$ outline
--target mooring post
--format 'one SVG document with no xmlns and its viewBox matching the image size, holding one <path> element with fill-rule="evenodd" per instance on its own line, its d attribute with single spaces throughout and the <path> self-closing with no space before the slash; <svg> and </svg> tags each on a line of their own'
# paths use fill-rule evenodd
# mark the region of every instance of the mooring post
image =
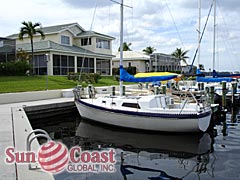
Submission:
<svg viewBox="0 0 240 180">
<path fill-rule="evenodd" d="M 207 97 L 207 103 L 210 103 L 210 98 L 209 87 L 205 87 L 205 91 L 207 95 L 208 99 Z"/>
<path fill-rule="evenodd" d="M 204 90 L 204 84 L 203 81 L 200 85 L 200 90 Z"/>
<path fill-rule="evenodd" d="M 126 92 L 126 88 L 127 87 L 123 86 L 123 94 L 121 95 L 125 96 Z"/>
<path fill-rule="evenodd" d="M 227 131 L 225 130 L 227 130 L 226 119 L 226 93 L 227 95 L 226 81 L 223 81 L 222 84 L 222 113 L 223 123 L 223 127 L 222 132 L 224 137 L 225 136 L 227 135 Z"/>
<path fill-rule="evenodd" d="M 147 84 L 146 82 L 146 88 L 148 91 L 149 86 L 148 82 Z"/>
<path fill-rule="evenodd" d="M 162 88 L 162 93 L 166 95 L 166 85 L 163 85 Z"/>
<path fill-rule="evenodd" d="M 232 97 L 232 107 L 234 107 L 235 103 L 235 95 L 237 91 L 237 84 L 238 83 L 234 82 L 230 85 L 232 85 L 232 93 L 231 91 L 232 95 L 231 99 Z"/>
<path fill-rule="evenodd" d="M 226 98 L 227 90 L 226 85 L 226 81 L 223 81 L 222 84 L 222 107 L 224 107 L 225 109 L 226 105 Z"/>
<path fill-rule="evenodd" d="M 159 87 L 158 86 L 154 86 L 154 95 L 157 95 L 159 92 Z"/>
<path fill-rule="evenodd" d="M 209 91 L 210 95 L 210 103 L 213 104 L 214 104 L 214 86 L 211 86 L 210 89 L 210 93 Z"/>
<path fill-rule="evenodd" d="M 112 91 L 111 95 L 114 96 L 116 95 L 116 90 L 115 86 L 112 86 L 111 89 L 112 90 L 111 93 Z"/>
<path fill-rule="evenodd" d="M 232 88 L 235 95 L 237 92 L 237 82 L 233 82 L 232 84 Z"/>
</svg>

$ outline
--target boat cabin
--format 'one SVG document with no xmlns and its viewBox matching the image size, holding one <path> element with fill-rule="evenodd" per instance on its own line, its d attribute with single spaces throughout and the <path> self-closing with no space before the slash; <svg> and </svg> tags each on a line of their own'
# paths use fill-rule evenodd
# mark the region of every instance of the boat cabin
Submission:
<svg viewBox="0 0 240 180">
<path fill-rule="evenodd" d="M 117 107 L 123 109 L 135 108 L 136 109 L 161 108 L 165 109 L 166 108 L 173 108 L 174 104 L 174 100 L 172 97 L 163 95 L 155 95 L 153 96 L 137 96 L 133 97 L 133 96 L 124 97 L 120 97 L 112 96 L 104 97 L 100 98 L 100 103 L 102 107 L 109 107 L 113 108 Z"/>
</svg>

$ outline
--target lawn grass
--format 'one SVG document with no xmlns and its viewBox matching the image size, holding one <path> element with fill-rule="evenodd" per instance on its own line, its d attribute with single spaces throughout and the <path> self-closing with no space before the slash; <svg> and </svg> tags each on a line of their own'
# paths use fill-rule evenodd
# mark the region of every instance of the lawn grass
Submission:
<svg viewBox="0 0 240 180">
<path fill-rule="evenodd" d="M 33 91 L 37 91 L 46 90 L 46 76 L 0 76 L 0 93 L 20 92 Z M 60 89 L 64 89 L 73 88 L 77 85 L 77 81 L 69 80 L 68 80 L 66 76 L 48 76 L 48 90 Z M 119 83 L 120 82 L 116 81 L 114 77 L 110 76 L 109 77 L 103 76 L 99 81 L 98 83 L 93 84 L 95 87 L 100 86 L 105 86 L 118 85 Z M 85 83 L 82 83 L 83 87 L 85 87 L 89 84 Z M 128 84 L 130 83 L 125 83 Z"/>
</svg>

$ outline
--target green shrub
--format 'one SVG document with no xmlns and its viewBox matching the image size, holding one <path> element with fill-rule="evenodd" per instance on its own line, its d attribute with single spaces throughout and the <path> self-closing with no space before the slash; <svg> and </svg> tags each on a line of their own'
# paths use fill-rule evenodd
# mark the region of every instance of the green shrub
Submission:
<svg viewBox="0 0 240 180">
<path fill-rule="evenodd" d="M 25 75 L 27 74 L 25 73 L 31 69 L 31 67 L 28 63 L 27 61 L 10 61 L 8 62 L 0 63 L 0 75 L 14 76 Z"/>
<path fill-rule="evenodd" d="M 112 74 L 115 76 L 120 74 L 119 69 L 120 68 L 112 68 Z"/>
</svg>

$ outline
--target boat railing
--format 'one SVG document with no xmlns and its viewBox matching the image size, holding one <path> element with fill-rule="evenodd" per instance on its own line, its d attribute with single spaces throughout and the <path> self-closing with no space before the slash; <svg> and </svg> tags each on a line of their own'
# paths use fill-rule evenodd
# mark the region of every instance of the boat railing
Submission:
<svg viewBox="0 0 240 180">
<path fill-rule="evenodd" d="M 180 114 L 181 114 L 184 108 L 188 101 L 188 98 L 186 98 L 183 103 L 183 105 L 179 113 Z"/>
<path fill-rule="evenodd" d="M 74 98 L 75 100 L 80 99 L 81 99 L 84 93 L 84 90 L 81 85 L 76 86 L 73 90 Z"/>
<path fill-rule="evenodd" d="M 208 101 L 204 99 L 200 99 L 200 101 L 197 100 L 193 93 L 189 90 L 187 92 L 190 94 L 194 101 L 197 105 L 197 109 L 201 110 L 202 109 L 206 109 L 204 108 L 208 105 Z M 183 104 L 182 106 L 179 114 L 181 114 L 184 108 L 189 101 L 189 98 L 186 94 L 185 96 L 186 98 L 184 99 Z M 181 95 L 180 97 L 180 101 L 182 102 Z M 206 94 L 205 97 L 207 97 Z"/>
<path fill-rule="evenodd" d="M 199 103 L 191 91 L 189 90 L 190 95 L 192 96 L 195 102 L 199 105 Z"/>
</svg>

